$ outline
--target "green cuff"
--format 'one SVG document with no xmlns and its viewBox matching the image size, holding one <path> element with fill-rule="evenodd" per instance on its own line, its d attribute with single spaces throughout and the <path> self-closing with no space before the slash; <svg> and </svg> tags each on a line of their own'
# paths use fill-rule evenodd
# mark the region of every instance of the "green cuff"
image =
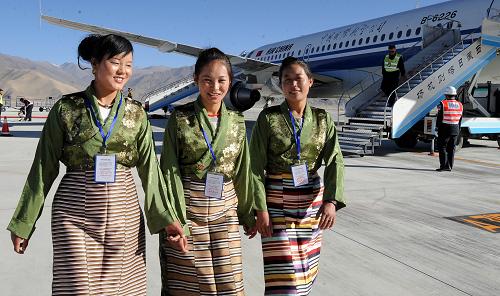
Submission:
<svg viewBox="0 0 500 296">
<path fill-rule="evenodd" d="M 26 239 L 30 239 L 30 238 L 33 233 L 35 229 L 35 225 L 31 223 L 27 223 L 14 218 L 13 217 L 7 228 L 7 230 L 11 231 L 11 232 L 20 237 Z"/>
<path fill-rule="evenodd" d="M 190 232 L 188 224 L 183 224 L 185 225 L 182 225 L 184 233 L 186 236 L 190 236 L 191 233 Z"/>
<path fill-rule="evenodd" d="M 148 228 L 151 234 L 156 234 L 158 233 L 168 225 L 173 223 L 175 220 L 169 215 L 168 211 L 164 211 L 164 212 L 153 218 L 154 217 L 148 217 L 147 222 Z"/>
<path fill-rule="evenodd" d="M 259 199 L 255 199 L 254 204 L 254 209 L 260 211 L 267 211 L 267 205 L 266 198 L 264 195 L 264 198 Z"/>
<path fill-rule="evenodd" d="M 252 227 L 256 224 L 255 216 L 252 214 L 248 215 L 243 216 L 245 217 L 239 217 L 239 220 L 240 224 L 251 228 Z"/>
</svg>

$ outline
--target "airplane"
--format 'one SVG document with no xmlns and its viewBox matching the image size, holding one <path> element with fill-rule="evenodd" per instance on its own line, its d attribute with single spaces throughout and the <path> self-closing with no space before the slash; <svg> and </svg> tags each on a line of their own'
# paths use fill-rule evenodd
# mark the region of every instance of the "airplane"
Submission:
<svg viewBox="0 0 500 296">
<path fill-rule="evenodd" d="M 479 37 L 481 30 L 481 22 L 494 5 L 495 0 L 455 0 L 416 9 L 345 26 L 264 45 L 238 55 L 228 54 L 233 65 L 237 70 L 238 78 L 248 89 L 258 89 L 263 96 L 279 96 L 281 92 L 276 75 L 281 61 L 288 56 L 294 56 L 307 62 L 313 72 L 315 83 L 310 92 L 310 97 L 332 98 L 341 96 L 369 77 L 380 77 L 382 61 L 390 44 L 396 45 L 399 53 L 402 53 L 405 59 L 409 59 L 420 51 L 425 40 L 425 27 L 429 26 L 460 30 L 461 37 L 468 36 L 472 39 Z M 104 28 L 43 15 L 43 19 L 53 24 L 83 31 L 100 34 L 116 34 L 124 36 L 133 42 L 156 48 L 161 52 L 182 54 L 196 57 L 203 48 L 111 29 Z M 497 75 L 492 75 L 490 82 Z"/>
</svg>

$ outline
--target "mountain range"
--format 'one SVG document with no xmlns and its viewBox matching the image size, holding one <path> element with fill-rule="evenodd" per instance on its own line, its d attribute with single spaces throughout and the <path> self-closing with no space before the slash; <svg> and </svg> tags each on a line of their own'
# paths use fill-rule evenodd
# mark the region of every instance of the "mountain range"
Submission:
<svg viewBox="0 0 500 296">
<path fill-rule="evenodd" d="M 55 65 L 48 62 L 38 61 L 33 61 L 25 58 L 7 55 L 0 53 L 0 88 L 4 89 L 4 96 L 14 98 L 24 97 L 34 99 L 44 99 L 48 97 L 58 98 L 63 94 L 75 92 L 85 89 L 93 78 L 90 69 L 82 70 L 74 63 L 65 63 L 61 65 Z M 192 66 L 176 68 L 171 68 L 163 66 L 154 66 L 145 68 L 135 68 L 132 77 L 127 84 L 125 88 L 131 87 L 133 90 L 134 99 L 141 100 L 149 92 L 187 76 L 192 75 L 194 67 Z"/>
</svg>

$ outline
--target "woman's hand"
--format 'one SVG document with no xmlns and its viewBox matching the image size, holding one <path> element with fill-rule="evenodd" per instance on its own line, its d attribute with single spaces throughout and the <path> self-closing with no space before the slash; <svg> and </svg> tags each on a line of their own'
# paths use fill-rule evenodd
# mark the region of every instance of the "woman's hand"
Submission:
<svg viewBox="0 0 500 296">
<path fill-rule="evenodd" d="M 253 227 L 249 228 L 248 226 L 244 225 L 243 226 L 245 233 L 245 235 L 248 236 L 249 239 L 252 239 L 257 233 L 257 227 L 255 224 Z"/>
<path fill-rule="evenodd" d="M 334 204 L 330 202 L 323 202 L 323 203 L 320 209 L 319 209 L 317 217 L 321 215 L 321 217 L 319 225 L 320 229 L 325 230 L 323 229 L 328 229 L 332 228 L 335 223 L 336 217 L 336 211 L 335 204 Z"/>
<path fill-rule="evenodd" d="M 184 253 L 188 253 L 188 246 L 187 237 L 185 236 L 182 228 L 178 222 L 174 222 L 174 223 L 168 225 L 163 229 L 166 231 L 167 235 L 166 239 L 168 244 L 174 248 Z"/>
<path fill-rule="evenodd" d="M 24 254 L 25 250 L 26 251 L 29 241 L 29 239 L 25 239 L 18 236 L 11 232 L 11 238 L 15 252 L 19 254 Z"/>
<path fill-rule="evenodd" d="M 271 237 L 272 235 L 272 226 L 271 221 L 269 215 L 267 211 L 257 211 L 257 219 L 256 224 L 258 232 L 260 233 L 262 237 Z"/>
</svg>

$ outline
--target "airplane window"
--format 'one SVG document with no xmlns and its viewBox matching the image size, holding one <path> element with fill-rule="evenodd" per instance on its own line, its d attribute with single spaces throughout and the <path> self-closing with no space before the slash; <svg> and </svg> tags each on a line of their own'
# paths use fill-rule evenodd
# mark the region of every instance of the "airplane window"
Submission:
<svg viewBox="0 0 500 296">
<path fill-rule="evenodd" d="M 329 51 L 331 47 L 331 44 L 328 44 L 327 49 Z"/>
<path fill-rule="evenodd" d="M 339 48 L 342 48 L 343 44 L 343 42 L 340 42 L 339 44 Z"/>
<path fill-rule="evenodd" d="M 294 56 L 294 51 L 292 51 L 291 55 Z"/>
<path fill-rule="evenodd" d="M 359 38 L 358 45 L 361 45 L 363 41 L 362 37 L 360 40 Z"/>
<path fill-rule="evenodd" d="M 337 45 L 337 43 L 334 43 L 333 48 L 334 49 L 336 49 Z"/>
<path fill-rule="evenodd" d="M 351 46 L 355 46 L 356 42 L 356 40 L 352 40 L 351 42 Z"/>
<path fill-rule="evenodd" d="M 402 31 L 399 31 L 397 35 L 397 38 L 401 38 L 402 34 Z"/>
<path fill-rule="evenodd" d="M 346 49 L 349 45 L 349 41 L 346 41 L 345 45 Z"/>
<path fill-rule="evenodd" d="M 325 49 L 325 45 L 323 45 L 322 48 L 322 53 Z"/>
<path fill-rule="evenodd" d="M 415 35 L 419 35 L 421 31 L 421 28 L 420 27 L 416 29 L 415 34 Z"/>
<path fill-rule="evenodd" d="M 392 31 L 389 35 L 389 40 L 392 40 L 394 35 L 394 34 Z"/>
<path fill-rule="evenodd" d="M 385 34 L 382 34 L 381 37 L 380 42 L 381 40 L 381 42 L 385 40 Z"/>
<path fill-rule="evenodd" d="M 365 41 L 365 42 L 367 45 L 370 41 L 370 37 L 367 37 Z"/>
<path fill-rule="evenodd" d="M 301 54 L 301 50 L 298 51 L 298 56 L 302 55 Z"/>
<path fill-rule="evenodd" d="M 408 29 L 406 33 L 406 37 L 409 37 L 411 34 L 411 29 Z"/>
<path fill-rule="evenodd" d="M 375 43 L 377 41 L 378 35 L 375 35 L 373 38 L 373 42 Z"/>
<path fill-rule="evenodd" d="M 305 54 L 308 54 L 309 49 L 306 49 Z"/>
<path fill-rule="evenodd" d="M 320 49 L 319 45 L 316 49 L 316 52 L 319 52 Z"/>
</svg>

